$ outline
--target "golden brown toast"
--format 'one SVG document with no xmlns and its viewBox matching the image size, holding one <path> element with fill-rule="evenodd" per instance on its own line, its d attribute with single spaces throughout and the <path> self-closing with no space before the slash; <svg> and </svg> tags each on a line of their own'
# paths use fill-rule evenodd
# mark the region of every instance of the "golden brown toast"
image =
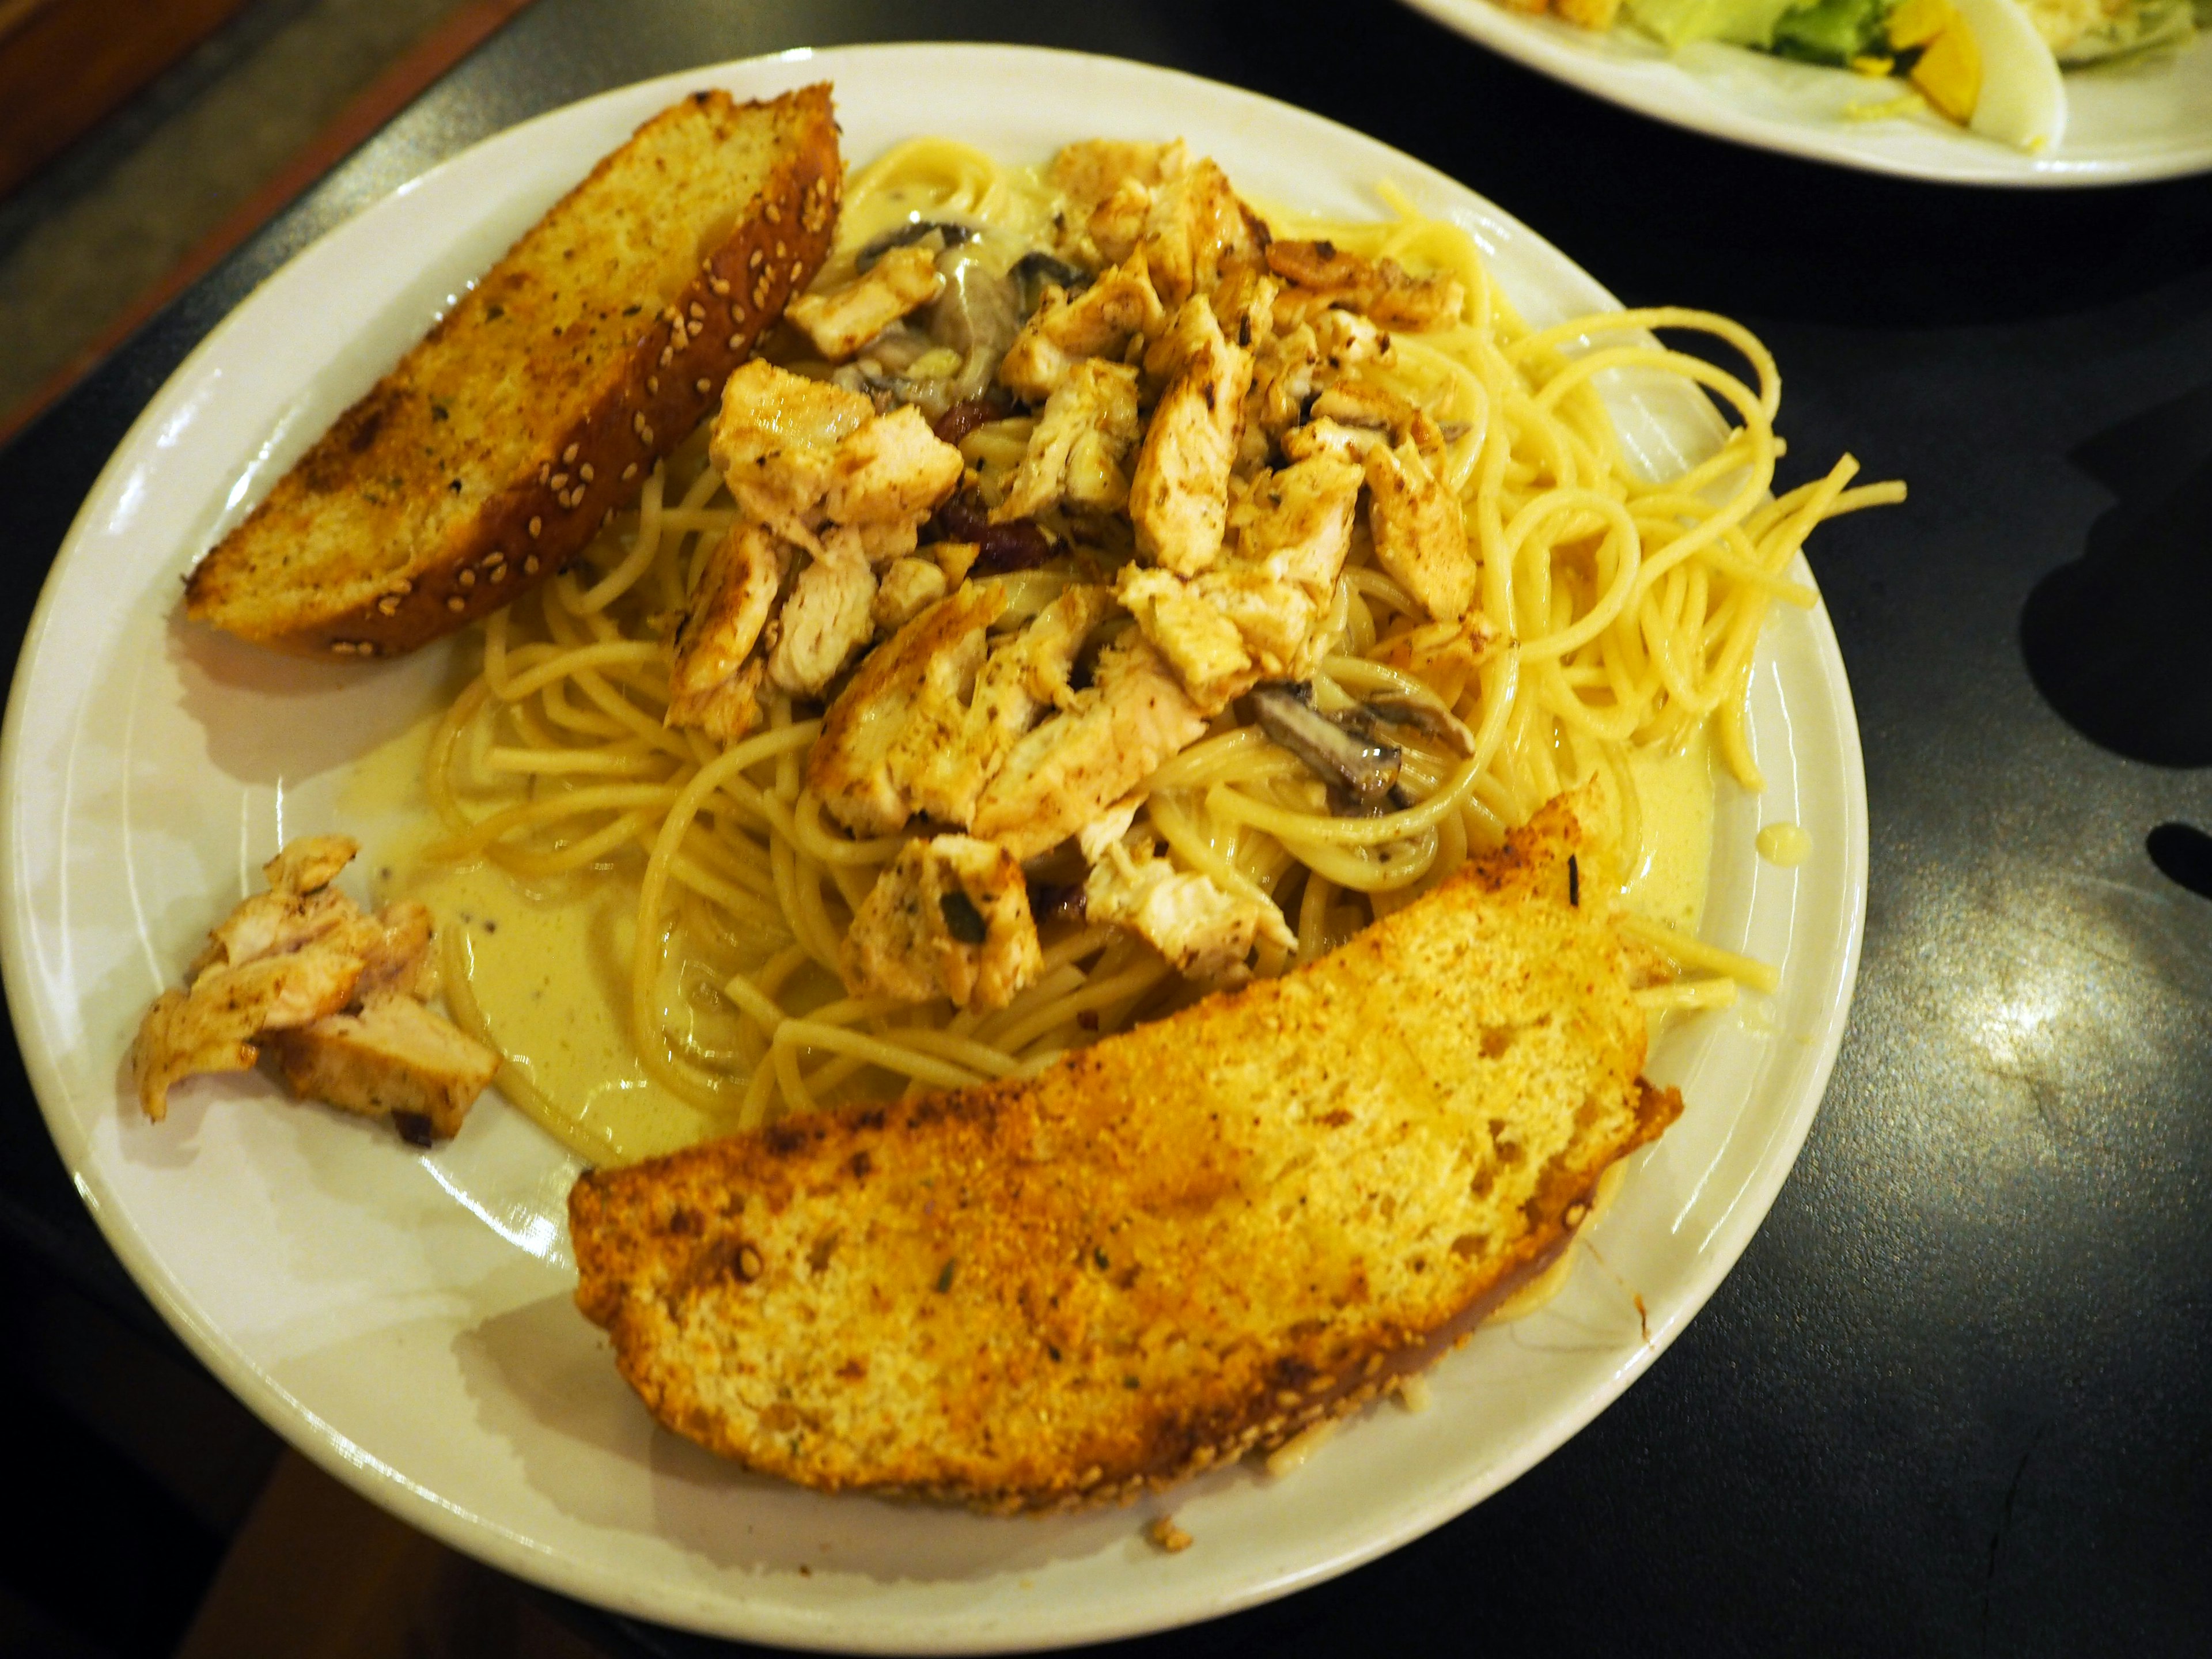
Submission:
<svg viewBox="0 0 2212 1659">
<path fill-rule="evenodd" d="M 1316 963 L 1100 1042 L 1036 1076 L 895 1105 L 823 1113 L 578 1182 L 569 1200 L 583 1312 L 611 1332 L 620 1369 L 661 1423 L 752 1468 L 819 1488 L 921 1494 L 1007 1511 L 1129 1498 L 1354 1409 L 1437 1358 L 1522 1273 L 1549 1256 L 1606 1166 L 1664 1129 L 1680 1097 L 1641 1081 L 1646 1030 L 1613 929 L 1574 864 L 1586 830 L 1563 799 L 1494 854 Z"/>
<path fill-rule="evenodd" d="M 724 379 L 826 257 L 839 205 L 842 177 L 828 85 L 742 105 L 720 91 L 694 94 L 647 123 L 543 218 L 377 386 L 337 421 L 252 513 L 201 561 L 186 584 L 187 614 L 264 646 L 300 654 L 374 657 L 407 651 L 498 607 L 572 558 L 613 509 L 633 501 L 654 464 L 714 407 Z"/>
</svg>

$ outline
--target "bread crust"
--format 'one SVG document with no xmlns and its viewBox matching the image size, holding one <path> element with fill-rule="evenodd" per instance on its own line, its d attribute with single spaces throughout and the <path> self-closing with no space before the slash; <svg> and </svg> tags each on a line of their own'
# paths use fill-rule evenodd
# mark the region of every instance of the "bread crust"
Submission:
<svg viewBox="0 0 2212 1659">
<path fill-rule="evenodd" d="M 843 177 L 828 84 L 743 106 L 721 91 L 695 93 L 645 125 L 546 215 L 373 390 L 340 416 L 257 508 L 201 561 L 186 580 L 186 615 L 280 652 L 328 658 L 393 656 L 459 629 L 568 564 L 615 510 L 633 503 L 654 464 L 714 409 L 723 380 L 821 265 L 833 238 Z M 750 200 L 730 202 L 734 227 L 709 240 L 689 281 L 671 295 L 592 291 L 592 272 L 575 276 L 574 256 L 637 228 L 610 221 L 610 201 L 627 210 L 672 155 L 720 143 L 749 153 L 767 139 L 770 162 Z M 574 359 L 551 367 L 570 379 L 556 407 L 530 410 L 526 442 L 501 434 L 501 405 L 529 354 L 566 353 Z M 560 340 L 560 316 L 640 317 L 626 341 L 603 358 L 589 330 L 572 322 L 574 348 Z M 548 364 L 543 354 L 526 367 L 542 378 Z"/>
<path fill-rule="evenodd" d="M 1131 1499 L 1356 1410 L 1431 1362 L 1559 1249 L 1606 1167 L 1672 1122 L 1681 1100 L 1643 1081 L 1644 1030 L 1617 939 L 1570 872 L 1581 830 L 1571 809 L 1554 808 L 1507 847 L 1314 965 L 1099 1043 L 1038 1075 L 896 1105 L 820 1113 L 577 1182 L 569 1201 L 583 1313 L 612 1334 L 619 1370 L 663 1425 L 755 1468 L 814 1486 L 953 1500 L 998 1513 Z M 1512 1030 L 1543 1063 L 1525 1100 L 1492 1085 L 1483 1064 L 1515 1065 Z M 1389 1012 L 1418 985 L 1438 993 L 1427 1008 Z"/>
</svg>

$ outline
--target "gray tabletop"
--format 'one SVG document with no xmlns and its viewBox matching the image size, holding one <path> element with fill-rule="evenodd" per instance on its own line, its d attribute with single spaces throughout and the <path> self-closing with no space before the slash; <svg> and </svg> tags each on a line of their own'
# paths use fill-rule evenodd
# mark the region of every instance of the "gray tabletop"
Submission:
<svg viewBox="0 0 2212 1659">
<path fill-rule="evenodd" d="M 1133 1648 L 1284 1654 L 1450 1647 L 1515 1652 L 2198 1653 L 2212 1650 L 2212 867 L 2190 824 L 2212 825 L 2212 183 L 2018 194 L 1904 184 L 1735 149 L 1639 120 L 1530 76 L 1396 8 L 1369 7 L 1320 27 L 1234 0 L 1096 0 L 1079 7 L 830 0 L 813 4 L 540 0 L 0 454 L 0 541 L 20 574 L 4 604 L 17 644 L 42 571 L 104 457 L 167 372 L 256 282 L 327 228 L 470 142 L 529 115 L 634 78 L 799 45 L 919 38 L 1031 40 L 1162 62 L 1259 89 L 1362 128 L 1451 173 L 1529 222 L 1632 302 L 1674 301 L 1731 311 L 1764 335 L 1784 367 L 1784 431 L 1799 457 L 1856 453 L 1871 476 L 1909 478 L 1911 503 L 1826 529 L 1811 553 L 1850 668 L 1865 749 L 1872 829 L 1871 901 L 1857 999 L 1833 1081 L 1797 1168 L 1739 1267 L 1650 1373 L 1578 1437 L 1500 1496 L 1380 1563 L 1285 1602 Z M 64 1273 L 122 1302 L 131 1295 L 62 1177 L 18 1068 L 0 1082 L 0 1222 Z M 687 1655 L 713 1644 L 599 1619 L 609 1647 Z"/>
</svg>

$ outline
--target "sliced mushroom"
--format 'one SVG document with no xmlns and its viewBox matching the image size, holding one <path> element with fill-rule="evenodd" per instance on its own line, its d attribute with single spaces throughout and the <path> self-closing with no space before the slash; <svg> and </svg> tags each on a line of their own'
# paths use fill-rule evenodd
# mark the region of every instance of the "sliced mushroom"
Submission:
<svg viewBox="0 0 2212 1659">
<path fill-rule="evenodd" d="M 1281 682 L 1259 686 L 1249 696 L 1260 726 L 1272 740 L 1297 757 L 1331 787 L 1331 810 L 1341 817 L 1372 813 L 1393 798 L 1401 765 L 1402 750 L 1340 724 L 1313 706 L 1311 685 L 1304 682 Z"/>
<path fill-rule="evenodd" d="M 940 235 L 944 247 L 957 246 L 975 238 L 979 234 L 975 228 L 954 222 L 916 220 L 880 234 L 865 245 L 855 256 L 855 270 L 863 274 L 869 270 L 884 254 L 896 248 L 917 244 L 933 233 Z"/>
<path fill-rule="evenodd" d="M 971 248 L 954 246 L 939 255 L 937 266 L 946 280 L 944 291 L 922 315 L 932 342 L 962 353 L 963 362 L 957 374 L 944 384 L 942 405 L 930 412 L 933 416 L 957 403 L 980 396 L 993 384 L 1000 364 L 1021 325 L 1018 285 L 1012 278 L 994 272 Z"/>
<path fill-rule="evenodd" d="M 1424 696 L 1405 692 L 1382 692 L 1364 698 L 1338 717 L 1353 719 L 1370 730 L 1374 722 L 1414 728 L 1440 741 L 1461 757 L 1470 757 L 1475 752 L 1476 740 L 1474 732 L 1433 694 Z"/>
<path fill-rule="evenodd" d="M 1042 301 L 1046 286 L 1057 285 L 1072 297 L 1095 280 L 1093 275 L 1040 250 L 1024 254 L 1012 268 L 1012 276 L 1018 285 L 1021 315 L 1025 319 L 1034 313 Z"/>
</svg>

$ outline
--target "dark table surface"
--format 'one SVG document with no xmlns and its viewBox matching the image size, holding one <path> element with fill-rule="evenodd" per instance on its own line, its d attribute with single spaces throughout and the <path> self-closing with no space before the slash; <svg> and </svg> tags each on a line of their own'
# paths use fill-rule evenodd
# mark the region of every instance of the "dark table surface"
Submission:
<svg viewBox="0 0 2212 1659">
<path fill-rule="evenodd" d="M 1082 6 L 857 1 L 539 0 L 0 453 L 0 545 L 18 576 L 0 599 L 0 634 L 16 650 L 43 571 L 108 452 L 176 363 L 258 281 L 319 234 L 440 159 L 522 118 L 634 78 L 799 45 L 927 37 L 1052 43 L 1179 66 L 1314 108 L 1430 161 L 1522 216 L 1632 303 L 1672 301 L 1730 311 L 1761 332 L 1784 366 L 1783 429 L 1800 458 L 1855 452 L 1873 476 L 1909 478 L 1911 503 L 1826 529 L 1811 553 L 1849 667 L 1863 732 L 1872 828 L 1870 907 L 1856 1008 L 1824 1106 L 1796 1170 L 1738 1268 L 1649 1375 L 1571 1443 L 1499 1496 L 1399 1553 L 1324 1587 L 1222 1622 L 1126 1645 L 1151 1653 L 1415 1651 L 2191 1654 L 2212 1651 L 2212 897 L 2208 844 L 2172 826 L 2212 822 L 2212 179 L 2093 191 L 1978 192 L 1861 176 L 1717 144 L 1586 100 L 1388 5 L 1315 27 L 1243 0 L 1091 0 Z M 0 1226 L 59 1275 L 150 1320 L 74 1198 L 10 1048 L 0 1089 Z M 617 1651 L 700 1655 L 715 1644 L 607 1619 L 596 1630 Z"/>
</svg>

